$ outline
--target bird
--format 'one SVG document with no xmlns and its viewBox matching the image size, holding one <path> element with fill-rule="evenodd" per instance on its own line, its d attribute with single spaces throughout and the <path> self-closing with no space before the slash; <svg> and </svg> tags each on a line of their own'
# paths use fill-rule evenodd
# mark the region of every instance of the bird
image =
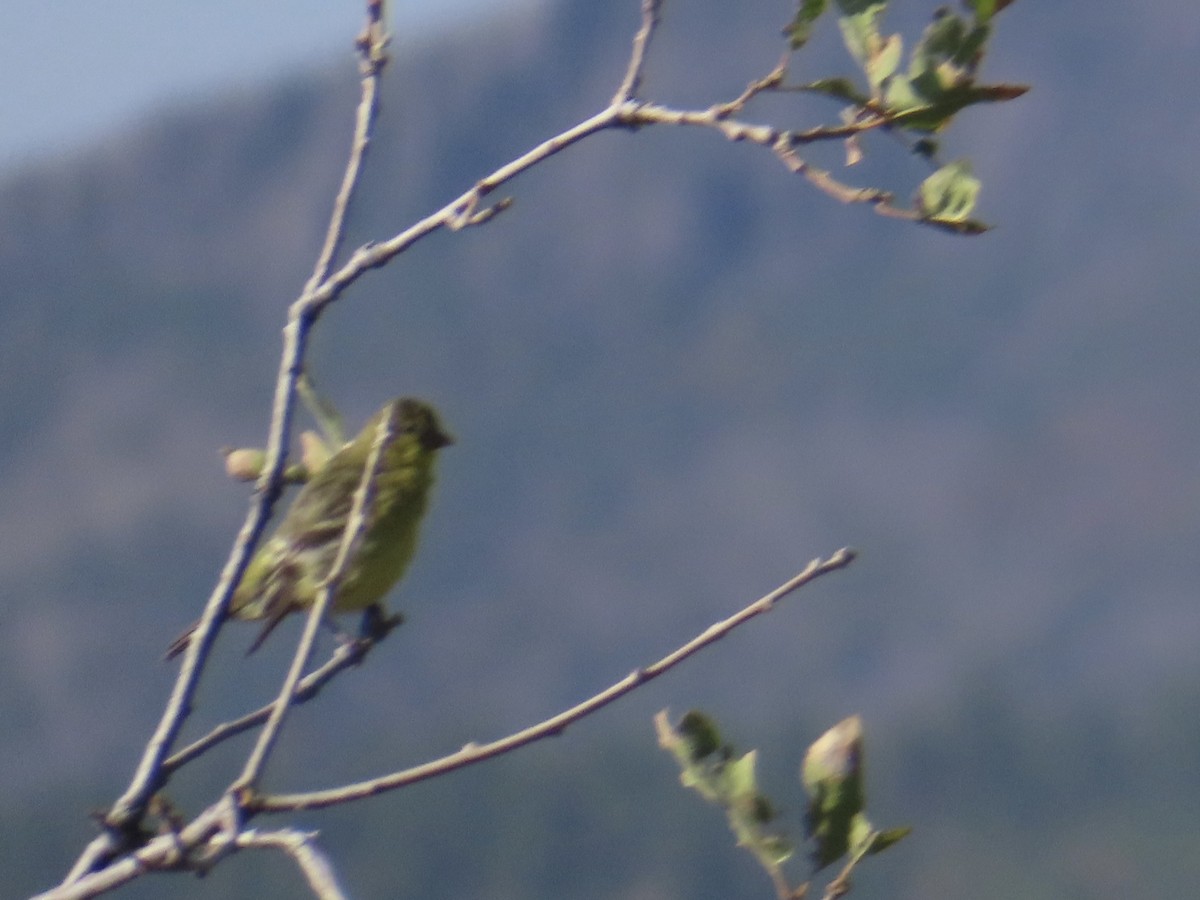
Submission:
<svg viewBox="0 0 1200 900">
<path fill-rule="evenodd" d="M 254 652 L 287 615 L 309 609 L 314 604 L 338 554 L 355 497 L 377 441 L 381 448 L 364 509 L 364 527 L 338 582 L 329 610 L 335 614 L 381 609 L 380 601 L 403 577 L 415 552 L 420 525 L 428 506 L 438 451 L 454 442 L 431 405 L 409 396 L 388 401 L 352 440 L 333 454 L 299 491 L 274 533 L 257 549 L 230 601 L 228 616 L 264 624 L 246 654 Z M 164 658 L 172 659 L 186 649 L 199 622 L 195 623 L 171 643 Z"/>
</svg>

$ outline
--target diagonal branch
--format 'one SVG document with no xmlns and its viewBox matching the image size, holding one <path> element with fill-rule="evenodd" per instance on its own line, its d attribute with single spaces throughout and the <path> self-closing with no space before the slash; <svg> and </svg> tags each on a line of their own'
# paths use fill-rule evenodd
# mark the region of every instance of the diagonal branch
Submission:
<svg viewBox="0 0 1200 900">
<path fill-rule="evenodd" d="M 349 643 L 340 643 L 328 661 L 319 668 L 305 676 L 297 686 L 293 696 L 293 705 L 299 705 L 315 697 L 330 680 L 345 669 L 359 665 L 375 642 L 372 637 L 361 637 Z M 166 759 L 162 764 L 163 771 L 168 774 L 197 758 L 216 745 L 245 732 L 265 722 L 269 717 L 274 706 L 272 702 L 238 718 L 220 724 L 205 735 Z"/>
<path fill-rule="evenodd" d="M 346 896 L 338 884 L 335 871 L 327 856 L 316 844 L 316 832 L 304 832 L 292 829 L 283 829 L 272 831 L 245 831 L 238 835 L 237 844 L 241 849 L 268 848 L 281 850 L 293 858 L 318 900 L 345 900 Z"/>
<path fill-rule="evenodd" d="M 32 900 L 85 900 L 129 883 L 149 872 L 198 867 L 211 864 L 218 855 L 236 850 L 236 840 L 230 833 L 230 820 L 236 818 L 227 799 L 223 799 L 204 811 L 185 827 L 176 832 L 162 834 L 147 841 L 134 851 L 100 870 L 84 873 L 72 881 L 35 896 Z M 204 863 L 197 863 L 191 855 L 198 850 L 204 851 Z"/>
<path fill-rule="evenodd" d="M 380 76 L 388 60 L 386 49 L 390 39 L 383 17 L 383 0 L 368 0 L 367 21 L 356 42 L 360 55 L 361 95 L 357 110 L 351 150 L 340 188 L 336 197 L 325 239 L 312 275 L 304 292 L 309 294 L 327 279 L 344 236 L 346 218 L 361 177 L 362 165 L 371 139 L 373 127 L 379 112 L 379 88 Z"/>
<path fill-rule="evenodd" d="M 483 200 L 500 187 L 553 156 L 598 133 L 612 129 L 635 129 L 651 125 L 695 126 L 713 128 L 732 141 L 746 141 L 776 152 L 777 143 L 786 146 L 795 160 L 794 148 L 800 145 L 844 139 L 894 125 L 894 118 L 876 113 L 845 124 L 818 126 L 802 130 L 783 130 L 773 125 L 748 122 L 735 118 L 756 95 L 779 88 L 785 71 L 780 66 L 752 84 L 734 100 L 717 103 L 705 109 L 681 110 L 639 101 L 623 94 L 630 89 L 624 83 L 611 103 L 600 112 L 548 139 L 479 180 L 476 184 L 446 205 L 386 240 L 370 243 L 358 249 L 342 267 L 308 295 L 310 313 L 315 317 L 369 270 L 382 267 L 422 239 L 442 229 L 457 230 L 489 221 L 512 204 L 510 197 L 480 210 Z M 809 178 L 810 182 L 833 198 L 845 202 L 863 202 L 859 197 L 846 198 L 859 191 L 884 214 L 958 231 L 973 233 L 973 229 L 925 219 L 915 210 L 893 206 L 891 193 L 873 188 L 855 188 L 839 183 L 826 173 L 824 178 Z M 640 72 L 637 54 L 644 44 L 635 40 L 635 55 L 627 75 Z M 657 9 L 658 3 L 646 0 L 646 6 Z"/>
<path fill-rule="evenodd" d="M 326 279 L 342 239 L 346 215 L 361 174 L 361 167 L 378 107 L 378 76 L 385 63 L 387 37 L 382 19 L 382 0 L 368 0 L 368 21 L 358 45 L 362 59 L 362 96 L 357 113 L 351 154 L 319 258 L 305 293 L 290 311 L 266 450 L 266 457 L 256 493 L 216 586 L 211 594 L 186 653 L 171 696 L 128 787 L 105 816 L 104 831 L 87 846 L 62 883 L 70 884 L 131 848 L 136 841 L 136 824 L 143 816 L 150 798 L 166 778 L 162 766 L 188 714 L 219 623 L 225 618 L 231 596 L 269 520 L 275 502 L 282 492 L 296 381 L 302 371 L 308 331 L 316 317 L 307 298 Z"/>
<path fill-rule="evenodd" d="M 853 550 L 844 547 L 825 560 L 816 559 L 790 580 L 728 618 L 717 623 L 661 659 L 634 672 L 579 704 L 535 725 L 501 739 L 482 745 L 468 744 L 456 753 L 397 773 L 335 789 L 295 794 L 264 795 L 247 798 L 245 808 L 248 813 L 288 811 L 326 807 L 390 791 L 494 758 L 539 740 L 562 733 L 568 726 L 592 714 L 666 672 L 696 653 L 719 640 L 744 623 L 771 610 L 782 598 L 821 576 L 848 566 L 856 556 Z"/>
</svg>

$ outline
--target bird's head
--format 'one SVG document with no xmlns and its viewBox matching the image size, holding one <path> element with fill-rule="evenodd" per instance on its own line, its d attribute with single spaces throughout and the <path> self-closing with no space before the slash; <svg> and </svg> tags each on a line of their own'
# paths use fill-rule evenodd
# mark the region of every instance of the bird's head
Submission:
<svg viewBox="0 0 1200 900">
<path fill-rule="evenodd" d="M 432 406 L 418 399 L 407 397 L 393 400 L 381 412 L 389 417 L 397 434 L 413 435 L 426 450 L 436 450 L 454 443 L 454 438 L 443 430 L 436 412 Z"/>
</svg>

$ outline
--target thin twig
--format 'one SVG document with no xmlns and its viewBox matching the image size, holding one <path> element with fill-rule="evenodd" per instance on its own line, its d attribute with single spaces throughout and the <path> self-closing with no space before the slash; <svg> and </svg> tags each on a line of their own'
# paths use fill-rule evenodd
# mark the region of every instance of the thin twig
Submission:
<svg viewBox="0 0 1200 900">
<path fill-rule="evenodd" d="M 359 665 L 375 642 L 371 637 L 363 637 L 347 643 L 340 643 L 328 661 L 319 668 L 305 676 L 297 686 L 293 699 L 294 705 L 299 705 L 315 697 L 326 683 L 343 670 Z M 223 723 L 215 727 L 206 735 L 164 760 L 161 767 L 165 773 L 170 773 L 203 754 L 213 747 L 266 721 L 274 707 L 273 702 L 233 720 Z"/>
<path fill-rule="evenodd" d="M 545 141 L 481 179 L 471 188 L 441 208 L 385 241 L 370 243 L 360 248 L 310 296 L 310 309 L 315 316 L 340 297 L 341 293 L 371 269 L 382 267 L 422 239 L 444 228 L 457 229 L 485 222 L 511 205 L 511 201 L 503 200 L 482 214 L 477 211 L 483 198 L 524 172 L 571 146 L 596 133 L 619 125 L 623 107 L 609 107 L 590 118 Z"/>
<path fill-rule="evenodd" d="M 613 98 L 610 106 L 618 106 L 634 99 L 640 87 L 646 56 L 651 39 L 660 19 L 662 0 L 642 0 L 641 12 L 642 16 L 642 24 L 635 36 L 630 60 L 622 82 Z"/>
<path fill-rule="evenodd" d="M 671 669 L 702 649 L 717 641 L 750 619 L 767 612 L 783 597 L 821 576 L 846 567 L 856 558 L 853 550 L 844 547 L 826 560 L 816 559 L 790 580 L 728 618 L 711 626 L 702 633 L 656 662 L 629 675 L 579 704 L 537 724 L 498 740 L 483 745 L 469 744 L 453 754 L 397 773 L 335 789 L 294 794 L 264 795 L 247 798 L 247 812 L 277 812 L 326 807 L 392 790 L 435 777 L 502 755 L 539 740 L 559 734 L 572 724 L 604 707 Z"/>
<path fill-rule="evenodd" d="M 799 131 L 784 130 L 772 125 L 754 123 L 733 119 L 752 94 L 749 90 L 734 100 L 698 110 L 679 110 L 657 104 L 645 103 L 622 108 L 622 122 L 628 127 L 639 127 L 651 125 L 689 126 L 714 128 L 733 141 L 749 141 L 769 148 L 778 140 L 783 139 L 793 146 L 844 139 L 888 126 L 889 122 L 886 118 L 873 116 L 840 125 L 818 126 Z M 768 83 L 769 76 L 762 81 L 753 83 L 750 89 L 759 88 Z"/>
<path fill-rule="evenodd" d="M 230 822 L 236 815 L 226 797 L 204 811 L 183 829 L 152 838 L 132 853 L 98 871 L 83 874 L 72 882 L 35 896 L 32 900 L 84 900 L 124 885 L 149 872 L 210 865 L 219 854 L 237 848 L 230 836 Z M 204 847 L 204 863 L 198 863 L 192 859 L 192 853 Z"/>
<path fill-rule="evenodd" d="M 881 189 L 857 187 L 846 184 L 834 178 L 830 172 L 813 166 L 797 154 L 787 139 L 787 135 L 783 135 L 774 147 L 777 157 L 792 171 L 804 177 L 813 185 L 835 199 L 848 204 L 864 203 L 871 205 L 875 212 L 886 217 L 921 223 L 959 234 L 978 234 L 986 230 L 986 226 L 969 219 L 958 221 L 925 218 L 919 210 L 895 205 L 893 193 Z"/>
<path fill-rule="evenodd" d="M 247 830 L 237 836 L 237 843 L 240 849 L 267 848 L 282 850 L 294 859 L 315 895 L 321 900 L 345 900 L 346 896 L 338 884 L 335 871 L 330 861 L 317 845 L 316 840 L 319 835 L 315 832 L 304 832 L 292 829 L 282 829 L 274 831 Z"/>
<path fill-rule="evenodd" d="M 787 73 L 787 63 L 786 58 L 777 67 L 765 76 L 750 83 L 740 96 L 729 102 L 721 104 L 715 104 L 712 108 L 720 119 L 742 111 L 749 102 L 760 93 L 777 89 L 782 85 Z"/>
<path fill-rule="evenodd" d="M 389 39 L 383 19 L 383 0 L 372 0 L 368 4 L 368 18 L 357 44 L 360 56 L 361 90 L 350 153 L 339 191 L 336 197 L 323 245 L 305 290 L 306 294 L 312 293 L 328 276 L 344 236 L 346 218 L 357 187 L 361 180 L 362 165 L 370 143 L 373 127 L 378 115 L 380 75 L 387 62 L 386 49 Z"/>
<path fill-rule="evenodd" d="M 745 122 L 731 117 L 755 94 L 770 87 L 777 71 L 752 84 L 738 99 L 725 104 L 717 104 L 705 110 L 677 110 L 652 104 L 641 104 L 623 109 L 623 119 L 631 128 L 651 124 L 704 127 L 717 130 L 730 141 L 752 143 L 770 149 L 794 173 L 799 174 L 824 193 L 842 203 L 869 203 L 879 215 L 929 225 L 959 234 L 977 234 L 986 229 L 974 220 L 953 221 L 929 219 L 916 209 L 896 205 L 894 193 L 882 189 L 853 186 L 840 181 L 828 171 L 813 166 L 796 153 L 795 147 L 811 143 L 850 138 L 869 131 L 887 127 L 892 121 L 884 116 L 873 115 L 837 126 L 820 126 L 801 131 L 780 130 L 773 126 Z"/>
</svg>

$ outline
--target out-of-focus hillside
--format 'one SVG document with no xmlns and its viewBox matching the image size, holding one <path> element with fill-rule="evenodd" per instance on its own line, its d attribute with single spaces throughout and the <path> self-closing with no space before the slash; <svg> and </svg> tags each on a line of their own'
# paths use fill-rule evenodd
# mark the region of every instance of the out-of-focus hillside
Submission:
<svg viewBox="0 0 1200 900">
<path fill-rule="evenodd" d="M 1096 13 L 1079 2 L 1007 10 L 987 73 L 1036 87 L 1018 103 L 966 113 L 948 139 L 948 155 L 970 154 L 985 185 L 981 214 L 1001 227 L 980 239 L 953 238 L 833 205 L 758 151 L 686 131 L 602 135 L 516 182 L 514 208 L 484 228 L 434 237 L 348 294 L 322 323 L 313 358 L 317 380 L 356 423 L 385 397 L 411 392 L 434 400 L 455 432 L 418 563 L 397 599 L 410 621 L 365 667 L 297 717 L 270 786 L 315 786 L 381 772 L 525 725 L 622 676 L 841 544 L 859 547 L 861 560 L 630 701 L 534 752 L 344 814 L 316 817 L 355 896 L 767 896 L 760 879 L 653 750 L 648 716 L 659 707 L 709 706 L 744 743 L 761 744 L 769 777 L 786 792 L 804 742 L 850 711 L 866 715 L 878 820 L 914 823 L 918 834 L 863 873 L 861 896 L 1125 897 L 1137 892 L 1186 894 L 1198 874 L 1183 841 L 1200 798 L 1195 727 L 1200 435 L 1194 401 L 1200 382 L 1193 122 L 1177 113 L 1197 60 L 1182 4 Z M 23 893 L 55 881 L 89 833 L 85 815 L 121 790 L 171 681 L 160 650 L 201 605 L 244 508 L 245 489 L 224 480 L 216 448 L 262 440 L 285 307 L 306 279 L 346 149 L 356 94 L 350 58 L 343 72 L 312 73 L 160 116 L 69 161 L 25 172 L 0 189 L 0 465 L 1 721 L 0 864 Z M 351 244 L 386 236 L 457 195 L 478 176 L 604 105 L 622 74 L 637 5 L 573 0 L 408 49 L 392 68 Z M 730 98 L 777 61 L 788 5 L 671 4 L 647 73 L 646 96 L 680 104 Z M 261 700 L 278 675 L 286 640 L 245 662 L 242 631 L 230 628 L 224 664 L 204 686 L 204 723 Z M 179 891 L 200 896 L 291 895 L 284 865 L 247 859 Z M 922 169 L 886 140 L 869 142 L 871 175 L 915 185 Z M 846 70 L 828 33 L 805 75 Z M 199 803 L 219 772 L 171 785 L 183 805 Z M 810 98 L 786 114 L 808 123 L 837 112 Z M 893 17 L 918 28 L 926 9 Z"/>
</svg>

